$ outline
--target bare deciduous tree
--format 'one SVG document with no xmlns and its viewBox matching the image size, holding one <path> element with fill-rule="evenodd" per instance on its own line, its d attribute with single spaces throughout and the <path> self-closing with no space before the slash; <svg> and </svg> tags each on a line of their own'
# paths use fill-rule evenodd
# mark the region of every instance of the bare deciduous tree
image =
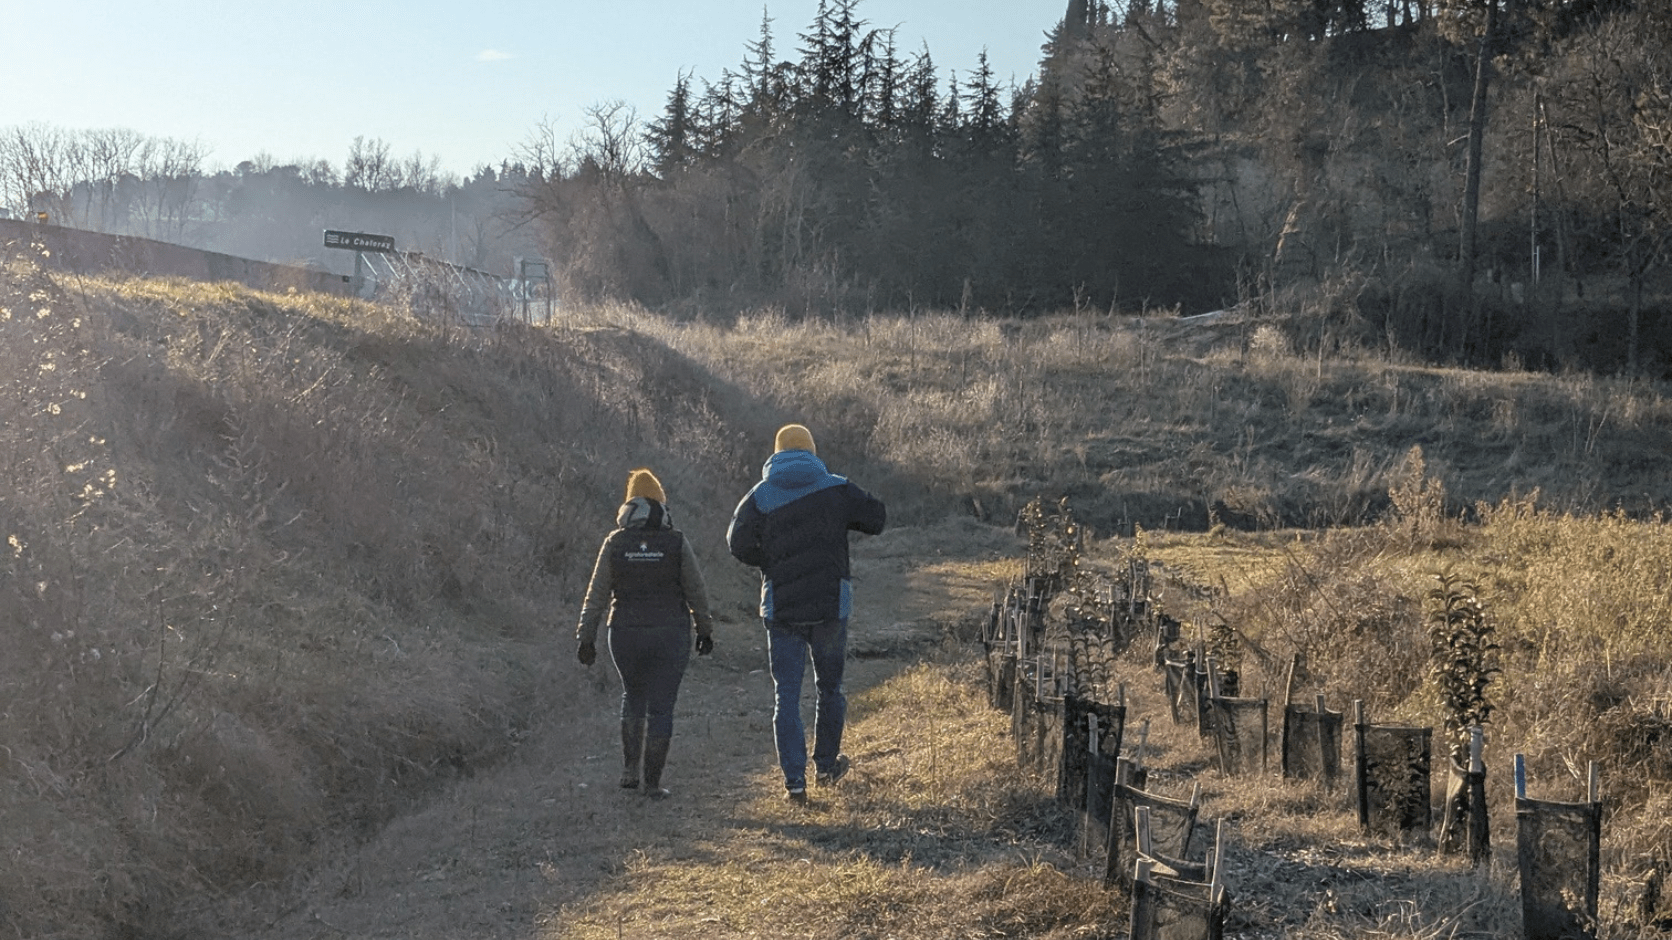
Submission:
<svg viewBox="0 0 1672 940">
<path fill-rule="evenodd" d="M 0 195 L 7 206 L 17 213 L 43 211 L 60 218 L 65 215 L 73 182 L 73 137 L 59 128 L 41 123 L 9 127 L 0 133 Z"/>
<path fill-rule="evenodd" d="M 206 152 L 199 143 L 146 135 L 120 128 L 73 131 L 39 123 L 12 127 L 0 132 L 0 202 L 20 212 L 46 212 L 53 222 L 114 232 L 131 226 L 148 235 L 179 235 L 184 229 Z"/>
<path fill-rule="evenodd" d="M 194 199 L 206 152 L 200 144 L 168 138 L 147 138 L 138 151 L 133 173 L 137 183 L 136 191 L 137 221 L 140 233 L 149 237 L 178 239 L 182 237 L 191 219 Z"/>
<path fill-rule="evenodd" d="M 585 109 L 586 123 L 570 142 L 573 163 L 581 173 L 591 166 L 611 186 L 620 186 L 628 178 L 645 168 L 644 131 L 633 107 L 618 99 L 591 105 Z"/>
<path fill-rule="evenodd" d="M 121 224 L 125 213 L 120 196 L 125 179 L 134 173 L 137 157 L 146 145 L 146 136 L 129 129 L 114 128 L 85 132 L 81 149 L 84 157 L 79 188 L 83 193 L 81 215 L 82 225 L 104 231 L 116 231 Z"/>
<path fill-rule="evenodd" d="M 398 169 L 390 155 L 390 144 L 378 138 L 368 139 L 357 135 L 352 142 L 343 173 L 343 185 L 372 192 L 394 188 L 392 184 Z"/>
<path fill-rule="evenodd" d="M 1571 196 L 1587 215 L 1593 238 L 1603 247 L 1628 291 L 1626 369 L 1636 375 L 1640 362 L 1640 325 L 1646 281 L 1672 248 L 1672 216 L 1666 208 L 1672 200 L 1672 94 L 1667 91 L 1672 75 L 1672 54 L 1664 46 L 1672 36 L 1672 15 L 1658 7 L 1611 19 L 1577 37 L 1564 49 L 1551 91 L 1555 138 L 1566 156 L 1564 181 Z"/>
</svg>

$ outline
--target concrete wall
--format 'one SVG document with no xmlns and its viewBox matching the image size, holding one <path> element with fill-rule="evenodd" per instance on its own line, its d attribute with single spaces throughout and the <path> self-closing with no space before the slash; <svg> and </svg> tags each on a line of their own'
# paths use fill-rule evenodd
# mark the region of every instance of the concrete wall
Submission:
<svg viewBox="0 0 1672 940">
<path fill-rule="evenodd" d="M 0 219 L 0 247 L 6 254 L 36 242 L 45 246 L 52 255 L 43 262 L 53 268 L 79 274 L 125 274 L 160 277 L 179 277 L 210 282 L 233 281 L 256 289 L 284 291 L 290 289 L 347 295 L 354 292 L 350 277 L 293 266 L 269 263 L 137 237 L 113 235 L 23 221 Z"/>
</svg>

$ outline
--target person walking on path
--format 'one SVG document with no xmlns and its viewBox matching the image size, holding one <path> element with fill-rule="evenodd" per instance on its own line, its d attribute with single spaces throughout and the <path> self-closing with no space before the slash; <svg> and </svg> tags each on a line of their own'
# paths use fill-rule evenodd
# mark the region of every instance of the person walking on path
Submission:
<svg viewBox="0 0 1672 940">
<path fill-rule="evenodd" d="M 831 473 L 817 456 L 812 435 L 805 426 L 790 423 L 777 431 L 774 454 L 764 464 L 762 478 L 740 501 L 727 532 L 728 549 L 739 561 L 762 571 L 761 614 L 767 634 L 770 665 L 775 688 L 774 738 L 789 799 L 805 803 L 807 750 L 800 703 L 806 660 L 811 652 L 817 697 L 812 758 L 820 785 L 834 785 L 847 771 L 850 759 L 840 751 L 847 707 L 843 684 L 851 594 L 848 531 L 879 535 L 886 525 L 885 504 L 846 478 Z"/>
<path fill-rule="evenodd" d="M 590 667 L 596 659 L 596 637 L 601 622 L 607 622 L 610 655 L 622 681 L 621 734 L 624 768 L 619 785 L 626 790 L 642 787 L 647 795 L 659 799 L 669 794 L 660 784 L 672 736 L 674 704 L 691 655 L 691 631 L 695 626 L 697 654 L 706 656 L 713 651 L 713 624 L 705 583 L 688 540 L 671 522 L 662 485 L 649 469 L 636 469 L 629 476 L 624 503 L 617 513 L 617 528 L 604 539 L 584 600 L 577 630 L 579 662 Z"/>
</svg>

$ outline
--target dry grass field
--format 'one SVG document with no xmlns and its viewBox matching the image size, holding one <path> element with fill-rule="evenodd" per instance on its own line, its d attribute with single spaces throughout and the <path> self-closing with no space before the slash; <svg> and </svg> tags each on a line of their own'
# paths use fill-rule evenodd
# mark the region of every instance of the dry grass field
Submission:
<svg viewBox="0 0 1672 940">
<path fill-rule="evenodd" d="M 1404 720 L 1438 723 L 1423 605 L 1437 571 L 1459 571 L 1477 583 L 1502 648 L 1488 738 L 1496 861 L 1481 874 L 1423 848 L 1384 845 L 1355 833 L 1338 794 L 1215 776 L 1198 741 L 1162 726 L 1157 679 L 1141 650 L 1120 661 L 1137 713 L 1155 714 L 1153 766 L 1164 785 L 1201 779 L 1213 814 L 1230 818 L 1241 937 L 1515 937 L 1508 757 L 1525 752 L 1536 791 L 1572 799 L 1586 760 L 1604 764 L 1605 936 L 1638 936 L 1634 898 L 1650 861 L 1666 862 L 1666 784 L 1672 777 L 1672 539 L 1657 512 L 1672 503 L 1666 387 L 1600 376 L 1434 368 L 1346 341 L 1298 354 L 1281 321 L 1074 314 L 1021 322 L 932 313 L 799 322 L 767 310 L 724 322 L 677 322 L 629 308 L 570 310 L 551 326 L 465 330 L 360 301 L 182 282 L 57 275 L 27 250 L 13 251 L 0 276 L 1 524 L 8 542 L 0 597 L 0 824 L 10 851 L 0 871 L 0 930 L 22 937 L 1086 937 L 1123 935 L 1126 900 L 1100 889 L 1068 815 L 1014 762 L 1002 719 L 982 701 L 974 625 L 1027 548 L 1009 529 L 1027 499 L 1064 497 L 1094 531 L 1088 562 L 1109 565 L 1140 550 L 1164 573 L 1162 605 L 1240 652 L 1246 685 L 1271 692 L 1294 652 L 1305 658 L 1299 689 Z M 892 531 L 859 543 L 851 780 L 800 815 L 781 803 L 771 773 L 770 700 L 749 572 L 726 558 L 720 535 L 782 422 L 812 426 L 824 457 L 889 501 Z M 610 788 L 614 677 L 573 663 L 571 635 L 582 586 L 629 467 L 655 467 L 706 568 L 720 618 L 716 656 L 694 665 L 681 701 L 669 803 L 651 808 Z"/>
</svg>

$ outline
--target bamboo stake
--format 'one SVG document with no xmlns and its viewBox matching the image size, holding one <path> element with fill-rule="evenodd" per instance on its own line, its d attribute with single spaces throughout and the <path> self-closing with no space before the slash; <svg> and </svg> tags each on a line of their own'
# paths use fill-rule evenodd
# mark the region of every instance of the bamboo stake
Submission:
<svg viewBox="0 0 1672 940">
<path fill-rule="evenodd" d="M 1139 805 L 1134 808 L 1136 847 L 1140 855 L 1153 858 L 1152 841 L 1150 831 L 1150 808 L 1146 805 Z"/>
<path fill-rule="evenodd" d="M 1222 875 L 1222 869 L 1224 853 L 1224 819 L 1222 817 L 1216 821 L 1215 832 L 1215 844 L 1210 860 L 1210 898 L 1217 898 L 1223 882 Z"/>
</svg>

